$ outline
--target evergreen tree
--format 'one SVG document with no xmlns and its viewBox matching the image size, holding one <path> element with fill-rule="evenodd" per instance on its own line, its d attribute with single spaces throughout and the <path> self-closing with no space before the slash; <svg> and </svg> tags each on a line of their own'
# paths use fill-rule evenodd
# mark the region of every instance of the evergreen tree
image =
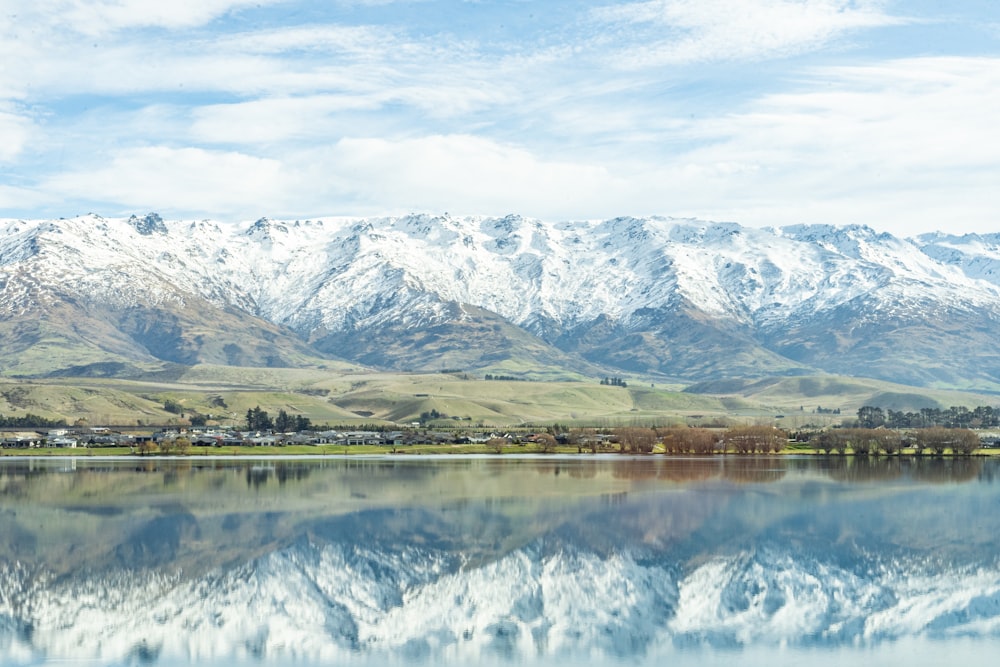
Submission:
<svg viewBox="0 0 1000 667">
<path fill-rule="evenodd" d="M 256 407 L 248 410 L 246 420 L 248 431 L 267 431 L 272 429 L 273 423 L 267 412 L 262 410 L 258 405 Z"/>
</svg>

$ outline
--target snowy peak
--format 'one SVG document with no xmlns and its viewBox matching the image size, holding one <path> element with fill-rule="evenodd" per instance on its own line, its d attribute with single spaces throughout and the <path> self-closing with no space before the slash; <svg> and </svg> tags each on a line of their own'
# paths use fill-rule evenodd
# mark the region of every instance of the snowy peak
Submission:
<svg viewBox="0 0 1000 667">
<path fill-rule="evenodd" d="M 937 262 L 954 268 L 970 278 L 981 280 L 1000 286 L 1000 234 L 972 234 L 961 236 L 931 234 L 920 236 L 917 240 L 925 254 Z"/>
<path fill-rule="evenodd" d="M 196 303 L 260 318 L 304 341 L 339 341 L 352 332 L 392 329 L 397 338 L 419 337 L 424 329 L 453 322 L 462 305 L 478 308 L 539 338 L 539 344 L 630 370 L 689 377 L 688 367 L 678 362 L 698 349 L 679 345 L 686 335 L 695 346 L 691 319 L 720 333 L 720 350 L 731 344 L 746 350 L 751 369 L 764 373 L 774 360 L 770 353 L 810 349 L 818 340 L 786 341 L 785 331 L 809 332 L 811 323 L 838 321 L 848 328 L 856 315 L 868 328 L 922 322 L 949 312 L 993 322 L 1000 311 L 1000 243 L 997 236 L 897 238 L 862 226 L 798 225 L 771 230 L 686 219 L 621 217 L 608 220 L 551 223 L 515 215 L 498 218 L 415 215 L 399 217 L 283 221 L 261 218 L 245 226 L 201 221 L 166 221 L 152 212 L 141 218 L 107 219 L 94 215 L 55 221 L 0 221 L 0 317 L 19 317 L 55 301 L 113 308 L 189 308 Z M 611 349 L 622 335 L 636 334 L 656 347 L 641 355 Z M 791 360 L 792 367 L 817 364 L 809 355 Z M 339 354 L 336 349 L 320 347 L 318 354 Z M 721 370 L 726 366 L 719 358 L 709 366 Z M 396 366 L 390 355 L 378 365 Z M 784 335 L 777 348 L 769 341 Z"/>
<path fill-rule="evenodd" d="M 155 233 L 162 234 L 166 234 L 167 230 L 162 218 L 157 213 L 149 213 L 141 219 L 134 215 L 129 218 L 129 223 L 133 225 L 138 233 L 147 236 L 149 236 Z"/>
</svg>

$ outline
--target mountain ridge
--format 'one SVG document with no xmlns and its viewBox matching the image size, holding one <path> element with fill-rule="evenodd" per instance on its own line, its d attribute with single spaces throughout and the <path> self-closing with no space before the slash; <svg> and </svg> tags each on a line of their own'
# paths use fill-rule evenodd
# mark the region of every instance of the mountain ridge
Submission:
<svg viewBox="0 0 1000 667">
<path fill-rule="evenodd" d="M 992 332 L 1000 320 L 1000 235 L 925 235 L 907 240 L 860 225 L 797 225 L 771 229 L 663 217 L 549 222 L 513 215 L 501 217 L 412 216 L 284 221 L 261 218 L 248 224 L 169 220 L 152 213 L 143 217 L 105 218 L 93 214 L 61 220 L 0 220 L 0 328 L 11 343 L 0 347 L 1 372 L 33 374 L 17 357 L 37 348 L 47 335 L 17 338 L 10 332 L 44 324 L 58 344 L 89 351 L 88 360 L 292 366 L 342 359 L 384 369 L 432 370 L 447 367 L 525 372 L 547 366 L 592 375 L 608 369 L 684 380 L 836 372 L 921 385 L 1000 390 L 1000 356 L 991 351 Z M 68 365 L 56 355 L 50 366 Z"/>
</svg>

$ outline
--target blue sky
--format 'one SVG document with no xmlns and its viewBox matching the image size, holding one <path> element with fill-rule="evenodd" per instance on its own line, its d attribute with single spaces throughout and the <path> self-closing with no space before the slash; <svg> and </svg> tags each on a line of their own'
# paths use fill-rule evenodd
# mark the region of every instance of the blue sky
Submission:
<svg viewBox="0 0 1000 667">
<path fill-rule="evenodd" d="M 513 213 L 553 220 L 639 215 L 689 216 L 758 226 L 803 223 L 865 224 L 895 233 L 1000 231 L 1000 6 L 993 0 L 943 2 L 874 0 L 544 0 L 332 0 L 308 2 L 292 0 L 0 0 L 0 216 L 55 217 L 94 212 L 109 216 L 155 211 L 169 217 L 233 220 L 420 212 L 495 215 Z"/>
</svg>

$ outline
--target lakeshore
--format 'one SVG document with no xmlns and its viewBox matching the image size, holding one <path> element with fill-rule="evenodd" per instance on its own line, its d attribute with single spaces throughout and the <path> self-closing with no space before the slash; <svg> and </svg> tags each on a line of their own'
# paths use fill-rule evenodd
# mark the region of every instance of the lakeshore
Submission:
<svg viewBox="0 0 1000 667">
<path fill-rule="evenodd" d="M 613 449 L 593 451 L 572 446 L 558 446 L 548 451 L 534 446 L 508 445 L 498 451 L 480 444 L 429 444 L 400 446 L 355 445 L 283 446 L 205 447 L 193 446 L 185 453 L 154 453 L 142 454 L 129 447 L 85 447 L 67 448 L 43 447 L 27 449 L 0 449 L 0 457 L 40 457 L 121 458 L 138 459 L 167 458 L 174 459 L 215 457 L 220 458 L 291 457 L 370 456 L 402 457 L 423 456 L 464 456 L 481 455 L 494 457 L 519 456 L 539 457 L 557 455 L 567 455 L 585 457 L 597 455 L 626 456 L 642 458 L 672 458 L 691 457 L 702 458 L 759 456 L 776 457 L 798 455 L 837 458 L 850 457 L 879 459 L 996 457 L 1000 456 L 1000 448 L 980 448 L 969 454 L 944 453 L 939 455 L 926 453 L 918 454 L 906 449 L 891 455 L 858 454 L 849 450 L 843 454 L 827 453 L 813 447 L 791 444 L 780 452 L 764 454 L 743 454 L 731 451 L 708 454 L 681 454 L 667 453 L 661 448 L 648 453 L 623 453 Z"/>
</svg>

